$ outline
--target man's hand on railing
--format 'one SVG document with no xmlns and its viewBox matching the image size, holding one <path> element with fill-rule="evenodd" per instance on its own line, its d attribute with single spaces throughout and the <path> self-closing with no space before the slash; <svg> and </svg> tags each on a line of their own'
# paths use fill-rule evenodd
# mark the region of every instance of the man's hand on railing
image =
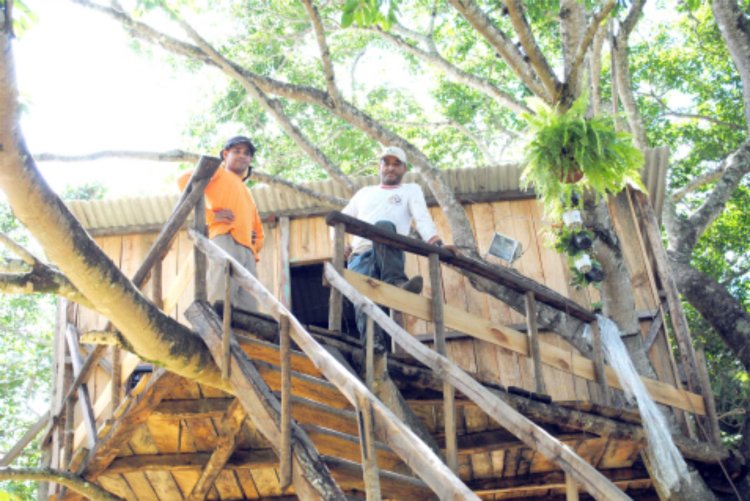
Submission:
<svg viewBox="0 0 750 501">
<path fill-rule="evenodd" d="M 225 222 L 230 223 L 234 221 L 234 216 L 233 212 L 229 209 L 215 209 L 213 212 L 215 222 Z"/>
<path fill-rule="evenodd" d="M 348 261 L 349 257 L 351 256 L 353 249 L 351 245 L 346 245 L 344 248 L 344 261 Z"/>
</svg>

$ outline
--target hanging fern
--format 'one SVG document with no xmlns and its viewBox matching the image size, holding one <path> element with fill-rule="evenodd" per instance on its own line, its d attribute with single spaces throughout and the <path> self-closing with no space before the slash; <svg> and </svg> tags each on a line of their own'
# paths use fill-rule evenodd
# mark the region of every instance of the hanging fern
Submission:
<svg viewBox="0 0 750 501">
<path fill-rule="evenodd" d="M 643 156 L 639 149 L 634 146 L 630 134 L 616 131 L 611 117 L 605 116 L 586 117 L 588 100 L 585 94 L 576 100 L 567 112 L 560 114 L 557 108 L 551 108 L 535 98 L 529 104 L 535 115 L 523 114 L 532 135 L 525 148 L 526 165 L 522 177 L 522 183 L 526 187 L 532 184 L 537 195 L 543 200 L 547 214 L 558 216 L 562 209 L 563 201 L 569 200 L 573 191 L 593 190 L 596 194 L 617 193 L 629 183 L 645 191 L 640 176 L 640 170 L 643 164 Z M 566 181 L 574 178 L 578 172 L 584 175 L 575 185 Z"/>
</svg>

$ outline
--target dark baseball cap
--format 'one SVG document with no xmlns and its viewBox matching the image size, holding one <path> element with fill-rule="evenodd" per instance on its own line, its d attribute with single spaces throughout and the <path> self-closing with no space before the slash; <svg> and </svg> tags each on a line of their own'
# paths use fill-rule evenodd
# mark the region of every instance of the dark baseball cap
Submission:
<svg viewBox="0 0 750 501">
<path fill-rule="evenodd" d="M 242 144 L 246 144 L 249 149 L 251 154 L 254 155 L 256 151 L 255 146 L 249 138 L 245 136 L 236 136 L 229 139 L 225 144 L 221 151 L 223 152 L 237 145 Z"/>
</svg>

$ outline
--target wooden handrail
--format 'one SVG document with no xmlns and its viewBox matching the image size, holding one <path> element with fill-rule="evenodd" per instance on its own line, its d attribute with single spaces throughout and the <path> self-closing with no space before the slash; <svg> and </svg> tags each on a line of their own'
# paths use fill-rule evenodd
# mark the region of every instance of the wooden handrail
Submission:
<svg viewBox="0 0 750 501">
<path fill-rule="evenodd" d="M 433 253 L 438 255 L 441 261 L 457 268 L 483 276 L 524 295 L 528 292 L 533 292 L 537 301 L 545 304 L 585 322 L 592 322 L 596 320 L 596 316 L 582 306 L 551 289 L 510 269 L 491 265 L 460 255 L 455 255 L 447 249 L 438 247 L 415 239 L 383 230 L 358 219 L 334 210 L 326 216 L 326 224 L 333 225 L 340 223 L 344 225 L 346 232 L 416 254 L 426 256 Z"/>
<path fill-rule="evenodd" d="M 174 238 L 197 203 L 202 199 L 205 188 L 221 162 L 218 158 L 202 156 L 188 183 L 172 213 L 149 250 L 143 262 L 133 277 L 132 281 L 138 287 L 142 286 L 149 274 L 156 261 L 162 259 L 166 254 Z"/>
<path fill-rule="evenodd" d="M 483 386 L 452 361 L 425 346 L 396 324 L 379 308 L 351 285 L 327 263 L 324 274 L 329 283 L 341 291 L 352 303 L 374 319 L 405 351 L 449 381 L 463 394 L 474 402 L 490 417 L 530 447 L 540 452 L 583 485 L 591 495 L 598 499 L 617 500 L 629 500 L 630 498 L 592 466 L 547 432 L 507 404 Z"/>
</svg>

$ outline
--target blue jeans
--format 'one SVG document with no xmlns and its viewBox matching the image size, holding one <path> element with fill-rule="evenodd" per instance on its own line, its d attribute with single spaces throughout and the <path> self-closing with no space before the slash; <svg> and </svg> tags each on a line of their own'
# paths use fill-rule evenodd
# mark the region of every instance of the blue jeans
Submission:
<svg viewBox="0 0 750 501">
<path fill-rule="evenodd" d="M 399 284 L 407 279 L 404 270 L 405 255 L 403 251 L 380 243 L 373 243 L 372 248 L 360 254 L 353 254 L 347 265 L 347 268 L 358 273 L 392 284 Z M 357 327 L 363 344 L 366 336 L 367 315 L 358 308 L 354 308 Z M 381 353 L 387 349 L 386 336 L 377 324 L 375 324 L 375 351 Z M 387 231 L 396 233 L 396 226 L 391 221 L 377 221 L 374 226 Z"/>
</svg>

